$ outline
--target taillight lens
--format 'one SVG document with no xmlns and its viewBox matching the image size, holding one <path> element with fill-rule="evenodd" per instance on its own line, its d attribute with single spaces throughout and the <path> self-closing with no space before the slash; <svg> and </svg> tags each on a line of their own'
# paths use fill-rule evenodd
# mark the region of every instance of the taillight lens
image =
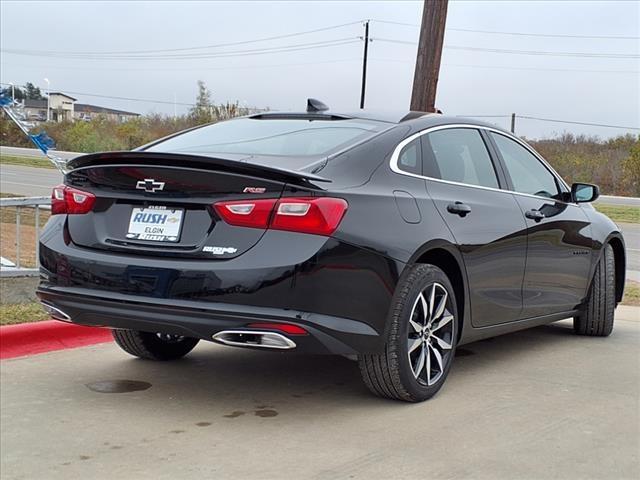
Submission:
<svg viewBox="0 0 640 480">
<path fill-rule="evenodd" d="M 317 198 L 286 198 L 279 200 L 276 206 L 276 211 L 271 222 L 271 229 L 283 230 L 329 236 L 336 230 L 348 207 L 347 201 L 337 198 L 319 197 Z"/>
<path fill-rule="evenodd" d="M 325 197 L 289 197 L 278 199 L 262 199 L 243 201 L 217 202 L 214 206 L 219 215 L 228 223 L 232 225 L 256 228 L 282 230 L 328 236 L 336 230 L 348 207 L 348 203 L 344 199 Z"/>
<path fill-rule="evenodd" d="M 218 214 L 224 219 L 226 223 L 237 226 L 266 229 L 269 224 L 270 216 L 277 199 L 256 199 L 258 200 L 244 201 L 218 202 L 214 206 Z"/>
<path fill-rule="evenodd" d="M 93 208 L 96 198 L 92 193 L 86 192 L 64 185 L 59 185 L 53 188 L 52 194 L 51 211 L 52 215 L 59 214 L 84 214 L 90 212 Z"/>
</svg>

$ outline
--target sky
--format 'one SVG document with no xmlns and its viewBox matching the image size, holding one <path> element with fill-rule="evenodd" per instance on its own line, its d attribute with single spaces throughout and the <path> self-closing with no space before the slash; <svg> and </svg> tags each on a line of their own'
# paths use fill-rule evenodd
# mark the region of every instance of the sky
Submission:
<svg viewBox="0 0 640 480">
<path fill-rule="evenodd" d="M 406 110 L 409 106 L 423 1 L 293 1 L 223 2 L 155 1 L 151 2 L 51 1 L 0 1 L 0 82 L 22 84 L 29 81 L 46 90 L 45 78 L 49 78 L 51 90 L 71 93 L 80 102 L 144 113 L 154 112 L 172 115 L 186 112 L 195 99 L 198 79 L 206 82 L 216 102 L 237 101 L 242 105 L 279 110 L 304 110 L 307 97 L 319 98 L 336 111 L 353 111 L 359 107 L 363 46 L 363 20 L 371 18 L 366 107 L 379 110 Z M 450 1 L 436 105 L 446 114 L 476 116 L 508 128 L 511 113 L 517 113 L 516 134 L 530 138 L 550 137 L 566 132 L 607 137 L 639 130 L 556 123 L 520 118 L 524 116 L 640 128 L 640 1 L 460 1 Z M 267 41 L 238 43 L 320 29 L 324 30 Z M 93 96 L 88 94 L 160 101 L 164 104 Z M 507 53 L 503 50 L 535 52 L 539 54 Z M 173 49 L 155 53 L 125 53 Z M 214 48 L 191 48 L 224 44 Z M 279 47 L 284 51 L 263 51 Z"/>
</svg>

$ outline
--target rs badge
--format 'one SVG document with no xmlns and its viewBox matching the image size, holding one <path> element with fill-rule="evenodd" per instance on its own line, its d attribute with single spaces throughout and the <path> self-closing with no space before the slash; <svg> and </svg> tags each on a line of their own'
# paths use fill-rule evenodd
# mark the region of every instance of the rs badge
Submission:
<svg viewBox="0 0 640 480">
<path fill-rule="evenodd" d="M 209 252 L 214 255 L 217 255 L 232 254 L 237 252 L 237 249 L 232 247 L 222 247 L 210 246 L 206 246 L 202 248 L 204 252 Z"/>
</svg>

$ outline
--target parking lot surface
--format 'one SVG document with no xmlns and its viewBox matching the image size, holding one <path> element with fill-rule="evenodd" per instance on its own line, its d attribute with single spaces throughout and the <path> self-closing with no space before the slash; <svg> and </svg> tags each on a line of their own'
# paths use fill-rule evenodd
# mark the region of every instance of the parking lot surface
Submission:
<svg viewBox="0 0 640 480">
<path fill-rule="evenodd" d="M 360 381 L 357 364 L 344 358 L 249 351 L 203 343 L 184 360 L 172 363 L 156 363 L 129 358 L 112 343 L 4 361 L 1 365 L 1 477 L 7 479 L 274 478 L 487 478 L 638 479 L 640 473 L 640 308 L 620 307 L 613 335 L 608 338 L 576 337 L 566 321 L 461 347 L 446 385 L 433 400 L 420 404 L 405 404 L 371 397 Z"/>
</svg>

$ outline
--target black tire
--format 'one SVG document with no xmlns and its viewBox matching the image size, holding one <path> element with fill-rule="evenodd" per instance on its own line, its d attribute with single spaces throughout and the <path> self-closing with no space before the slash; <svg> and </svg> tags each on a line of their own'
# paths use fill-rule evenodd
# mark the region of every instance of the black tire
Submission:
<svg viewBox="0 0 640 480">
<path fill-rule="evenodd" d="M 598 262 L 586 301 L 579 315 L 575 317 L 573 322 L 574 330 L 577 334 L 591 336 L 609 336 L 613 330 L 614 318 L 614 313 L 616 305 L 615 294 L 615 262 L 613 249 L 610 244 L 607 244 Z"/>
<path fill-rule="evenodd" d="M 175 360 L 183 357 L 191 351 L 198 343 L 199 339 L 186 337 L 172 336 L 156 333 L 143 332 L 131 330 L 112 329 L 112 334 L 115 341 L 124 351 L 134 356 L 145 359 L 161 361 Z"/>
<path fill-rule="evenodd" d="M 359 365 L 364 382 L 372 393 L 382 397 L 410 402 L 418 402 L 426 400 L 435 395 L 445 382 L 455 354 L 458 316 L 454 289 L 445 273 L 438 267 L 426 264 L 411 266 L 398 285 L 389 316 L 388 331 L 384 351 L 379 354 L 364 354 L 359 356 Z M 428 302 L 427 308 L 438 310 L 439 303 L 444 297 L 445 307 L 440 321 L 434 314 L 431 320 L 425 319 L 423 323 L 429 332 L 419 333 L 411 319 L 418 319 L 423 308 L 420 295 L 426 292 L 431 292 L 431 287 L 441 292 L 441 288 L 446 291 L 447 296 L 433 297 L 438 301 Z M 419 358 L 426 349 L 426 355 L 435 365 L 438 374 L 431 378 L 431 370 L 427 374 L 426 361 L 424 368 L 424 379 L 419 368 Z M 440 356 L 442 368 L 438 369 L 439 365 L 434 350 L 440 350 L 440 339 L 431 337 L 435 331 L 450 348 L 442 349 Z M 412 354 L 409 350 L 410 344 L 416 348 Z M 421 342 L 421 346 L 415 347 L 415 342 Z M 448 314 L 453 317 L 447 321 Z M 417 368 L 419 377 L 414 373 Z M 417 350 L 418 359 L 414 356 Z M 428 380 L 434 380 L 430 385 Z M 431 303 L 436 307 L 429 307 Z"/>
</svg>

